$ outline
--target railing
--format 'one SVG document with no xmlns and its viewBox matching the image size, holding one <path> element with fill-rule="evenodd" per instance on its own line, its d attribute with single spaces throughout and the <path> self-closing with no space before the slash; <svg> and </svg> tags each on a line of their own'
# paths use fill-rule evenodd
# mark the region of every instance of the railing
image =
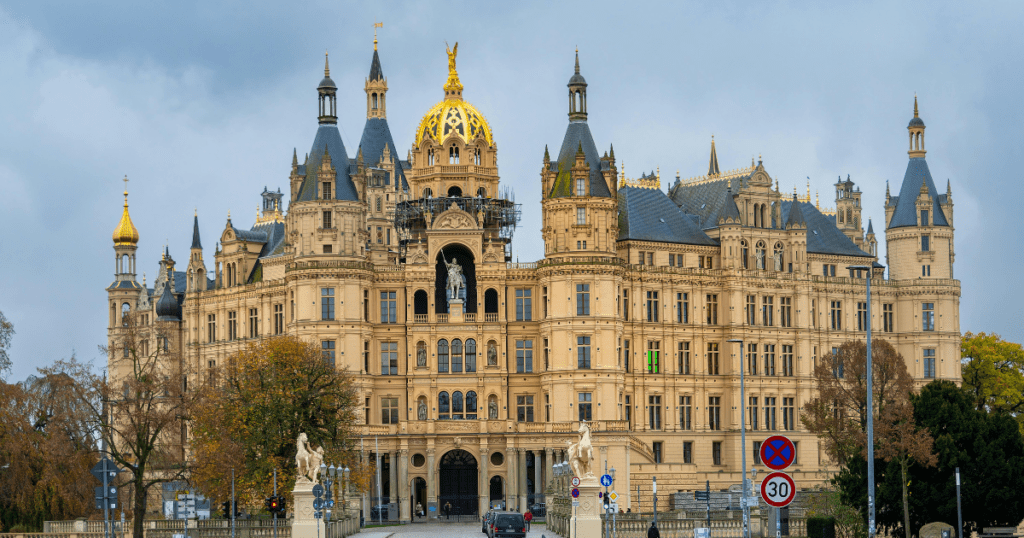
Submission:
<svg viewBox="0 0 1024 538">
<path fill-rule="evenodd" d="M 437 322 L 440 323 L 448 323 L 449 319 L 449 314 L 445 313 L 440 313 L 442 314 L 437 314 Z"/>
<path fill-rule="evenodd" d="M 476 322 L 477 314 L 475 313 L 465 313 L 464 316 L 464 320 L 467 322 L 471 323 L 475 323 Z"/>
<path fill-rule="evenodd" d="M 647 457 L 651 462 L 655 461 L 653 450 L 645 443 L 636 437 L 631 435 L 629 438 L 630 446 L 633 450 Z"/>
<path fill-rule="evenodd" d="M 485 313 L 485 322 L 497 322 L 499 321 L 498 317 L 498 313 Z"/>
<path fill-rule="evenodd" d="M 689 513 L 679 511 L 657 512 L 659 535 L 664 538 L 693 538 L 693 528 L 706 528 L 708 524 L 705 512 Z M 648 530 L 654 518 L 654 513 L 619 513 L 613 516 L 615 538 L 646 538 Z M 546 524 L 547 529 L 561 536 L 570 536 L 572 510 L 565 495 L 548 495 L 547 500 L 548 511 Z M 710 534 L 711 538 L 743 538 L 743 519 L 741 510 L 711 511 Z M 751 514 L 751 537 L 774 537 L 774 529 L 769 527 L 768 513 L 754 508 Z M 802 516 L 794 517 L 791 513 L 788 526 L 788 536 L 806 536 L 806 518 Z M 602 513 L 602 538 L 609 538 L 605 524 L 607 515 Z"/>
<path fill-rule="evenodd" d="M 429 314 L 414 314 L 414 323 L 428 323 L 429 321 Z"/>
<path fill-rule="evenodd" d="M 538 265 L 538 262 L 506 262 L 506 269 L 511 270 L 528 270 L 537 269 Z"/>
</svg>

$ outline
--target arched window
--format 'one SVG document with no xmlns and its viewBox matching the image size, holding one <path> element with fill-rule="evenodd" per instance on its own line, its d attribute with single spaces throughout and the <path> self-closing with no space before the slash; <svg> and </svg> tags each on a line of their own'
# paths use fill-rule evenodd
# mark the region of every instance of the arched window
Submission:
<svg viewBox="0 0 1024 538">
<path fill-rule="evenodd" d="M 423 189 L 423 197 L 428 199 L 432 197 L 432 189 L 428 187 Z"/>
<path fill-rule="evenodd" d="M 759 241 L 756 245 L 756 251 L 755 255 L 756 259 L 756 264 L 755 268 L 760 270 L 764 270 L 766 266 L 766 260 L 765 262 L 766 252 L 766 246 L 763 241 Z"/>
<path fill-rule="evenodd" d="M 844 223 L 844 215 L 841 209 L 837 212 L 838 222 L 840 223 Z"/>
<path fill-rule="evenodd" d="M 432 149 L 428 150 L 428 166 L 433 166 L 435 163 L 435 156 L 434 151 L 435 150 Z"/>
<path fill-rule="evenodd" d="M 447 340 L 442 339 L 438 341 L 437 347 L 438 369 L 438 373 L 446 373 L 449 371 L 448 354 L 449 348 Z"/>
<path fill-rule="evenodd" d="M 767 214 L 766 213 L 766 204 L 760 204 L 761 218 L 761 228 L 769 228 L 769 223 L 766 219 Z"/>
<path fill-rule="evenodd" d="M 440 392 L 438 396 L 438 416 L 439 420 L 448 420 L 450 417 L 450 407 L 449 396 L 447 392 Z"/>
<path fill-rule="evenodd" d="M 455 146 L 451 146 L 449 154 L 449 164 L 460 164 L 459 152 L 459 148 Z"/>
<path fill-rule="evenodd" d="M 476 372 L 476 343 L 474 339 L 467 339 L 465 343 L 465 372 Z"/>
<path fill-rule="evenodd" d="M 481 153 L 479 149 L 476 149 L 474 153 L 474 164 L 477 165 L 481 165 Z"/>
<path fill-rule="evenodd" d="M 129 303 L 123 303 L 121 307 L 121 325 L 127 327 L 128 325 L 128 320 L 131 308 Z"/>
<path fill-rule="evenodd" d="M 480 187 L 477 191 L 477 196 L 481 198 L 485 198 L 487 195 L 486 190 L 484 187 Z"/>
<path fill-rule="evenodd" d="M 464 418 L 464 407 L 463 396 L 461 392 L 455 391 L 452 395 L 452 409 L 451 418 L 455 420 L 460 420 Z"/>
<path fill-rule="evenodd" d="M 846 219 L 849 224 L 854 224 L 852 216 L 852 210 L 847 208 L 846 213 Z"/>
<path fill-rule="evenodd" d="M 485 313 L 498 313 L 498 292 L 493 288 L 489 288 L 485 290 L 484 303 Z"/>
<path fill-rule="evenodd" d="M 372 108 L 377 110 L 378 106 L 377 94 L 373 93 L 372 96 Z"/>
<path fill-rule="evenodd" d="M 777 242 L 774 247 L 773 258 L 775 271 L 783 272 L 783 257 L 784 251 L 783 246 L 781 242 Z"/>
<path fill-rule="evenodd" d="M 477 419 L 478 406 L 476 393 L 474 391 L 470 391 L 466 393 L 466 419 L 471 420 Z"/>
<path fill-rule="evenodd" d="M 462 373 L 462 353 L 463 355 L 462 342 L 460 339 L 454 339 L 451 344 L 451 373 Z"/>
<path fill-rule="evenodd" d="M 760 205 L 755 203 L 753 207 L 753 227 L 759 227 L 759 211 L 758 206 Z"/>
<path fill-rule="evenodd" d="M 414 292 L 414 314 L 419 315 L 428 315 L 428 296 L 426 291 L 421 289 Z"/>
<path fill-rule="evenodd" d="M 741 248 L 741 264 L 743 269 L 749 269 L 749 248 L 747 243 L 745 240 L 741 240 L 740 246 Z"/>
<path fill-rule="evenodd" d="M 449 197 L 462 197 L 462 192 L 460 187 L 454 185 L 449 187 L 447 195 Z"/>
</svg>

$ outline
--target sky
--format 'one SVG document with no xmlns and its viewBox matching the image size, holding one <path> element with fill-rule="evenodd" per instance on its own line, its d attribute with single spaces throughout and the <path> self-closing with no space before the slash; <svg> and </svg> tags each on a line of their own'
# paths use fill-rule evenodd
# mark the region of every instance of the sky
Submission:
<svg viewBox="0 0 1024 538">
<path fill-rule="evenodd" d="M 602 152 L 611 144 L 628 178 L 659 168 L 666 188 L 678 170 L 684 178 L 706 174 L 711 135 L 723 170 L 747 166 L 757 154 L 784 192 L 820 192 L 822 206 L 834 206 L 833 183 L 848 175 L 863 192 L 864 217 L 873 217 L 884 264 L 884 199 L 887 180 L 897 193 L 907 165 L 907 130 L 916 92 L 927 129 L 927 159 L 937 186 L 950 181 L 955 205 L 955 276 L 962 281 L 961 330 L 996 332 L 1014 342 L 1024 341 L 1020 203 L 1024 190 L 1016 162 L 1024 145 L 1022 90 L 1024 86 L 1024 2 L 899 2 L 518 2 L 463 4 L 387 2 L 69 2 L 0 2 L 0 272 L 0 310 L 15 326 L 10 380 L 22 379 L 55 360 L 73 355 L 102 366 L 107 320 L 105 289 L 115 274 L 111 234 L 121 216 L 123 176 L 127 175 L 131 216 L 140 234 L 138 266 L 152 285 L 164 244 L 181 266 L 187 259 L 194 211 L 198 212 L 208 266 L 229 210 L 237 226 L 251 225 L 264 186 L 287 192 L 292 151 L 308 152 L 316 130 L 316 86 L 322 76 L 324 50 L 330 50 L 331 74 L 339 88 L 339 126 L 347 149 L 355 151 L 365 119 L 364 83 L 372 56 L 373 22 L 381 21 L 379 51 L 388 86 L 388 121 L 403 157 L 422 115 L 442 97 L 447 71 L 445 43 L 459 42 L 458 67 L 466 98 L 486 116 L 497 144 L 501 185 L 511 188 L 524 211 L 512 252 L 520 262 L 543 257 L 540 239 L 540 172 L 545 144 L 558 151 L 567 122 L 566 88 L 576 46 L 588 88 L 589 125 Z"/>
</svg>

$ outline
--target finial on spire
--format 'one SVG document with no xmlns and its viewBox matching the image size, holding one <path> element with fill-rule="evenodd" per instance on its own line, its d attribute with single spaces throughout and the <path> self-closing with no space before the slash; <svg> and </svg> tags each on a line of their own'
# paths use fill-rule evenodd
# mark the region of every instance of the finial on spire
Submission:
<svg viewBox="0 0 1024 538">
<path fill-rule="evenodd" d="M 125 184 L 124 197 L 125 197 L 124 206 L 124 207 L 128 207 L 128 203 L 127 199 L 128 195 L 127 187 L 129 179 L 128 180 L 127 175 L 125 175 L 123 180 Z"/>
<path fill-rule="evenodd" d="M 329 77 L 330 76 L 329 71 L 329 61 L 328 52 L 325 48 L 325 77 Z"/>
<path fill-rule="evenodd" d="M 919 117 L 918 109 L 917 96 L 915 91 L 914 102 L 914 116 L 915 118 Z"/>
<path fill-rule="evenodd" d="M 580 74 L 579 58 L 578 51 L 578 47 L 576 48 L 575 63 L 575 74 Z"/>
<path fill-rule="evenodd" d="M 377 30 L 378 28 L 382 28 L 382 22 L 375 22 L 374 25 L 374 49 L 376 52 L 378 43 L 377 36 Z"/>
</svg>

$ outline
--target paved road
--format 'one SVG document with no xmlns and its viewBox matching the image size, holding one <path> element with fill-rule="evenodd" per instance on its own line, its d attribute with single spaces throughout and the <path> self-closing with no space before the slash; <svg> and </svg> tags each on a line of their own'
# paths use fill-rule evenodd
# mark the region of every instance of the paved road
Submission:
<svg viewBox="0 0 1024 538">
<path fill-rule="evenodd" d="M 365 529 L 354 537 L 359 538 L 437 538 L 441 535 L 445 538 L 486 538 L 482 532 L 480 523 L 465 523 L 457 524 L 437 523 L 435 524 L 417 524 L 389 527 L 371 528 Z M 535 525 L 527 534 L 527 538 L 539 538 L 543 535 L 547 538 L 554 538 L 558 536 L 548 531 L 543 525 Z"/>
</svg>

